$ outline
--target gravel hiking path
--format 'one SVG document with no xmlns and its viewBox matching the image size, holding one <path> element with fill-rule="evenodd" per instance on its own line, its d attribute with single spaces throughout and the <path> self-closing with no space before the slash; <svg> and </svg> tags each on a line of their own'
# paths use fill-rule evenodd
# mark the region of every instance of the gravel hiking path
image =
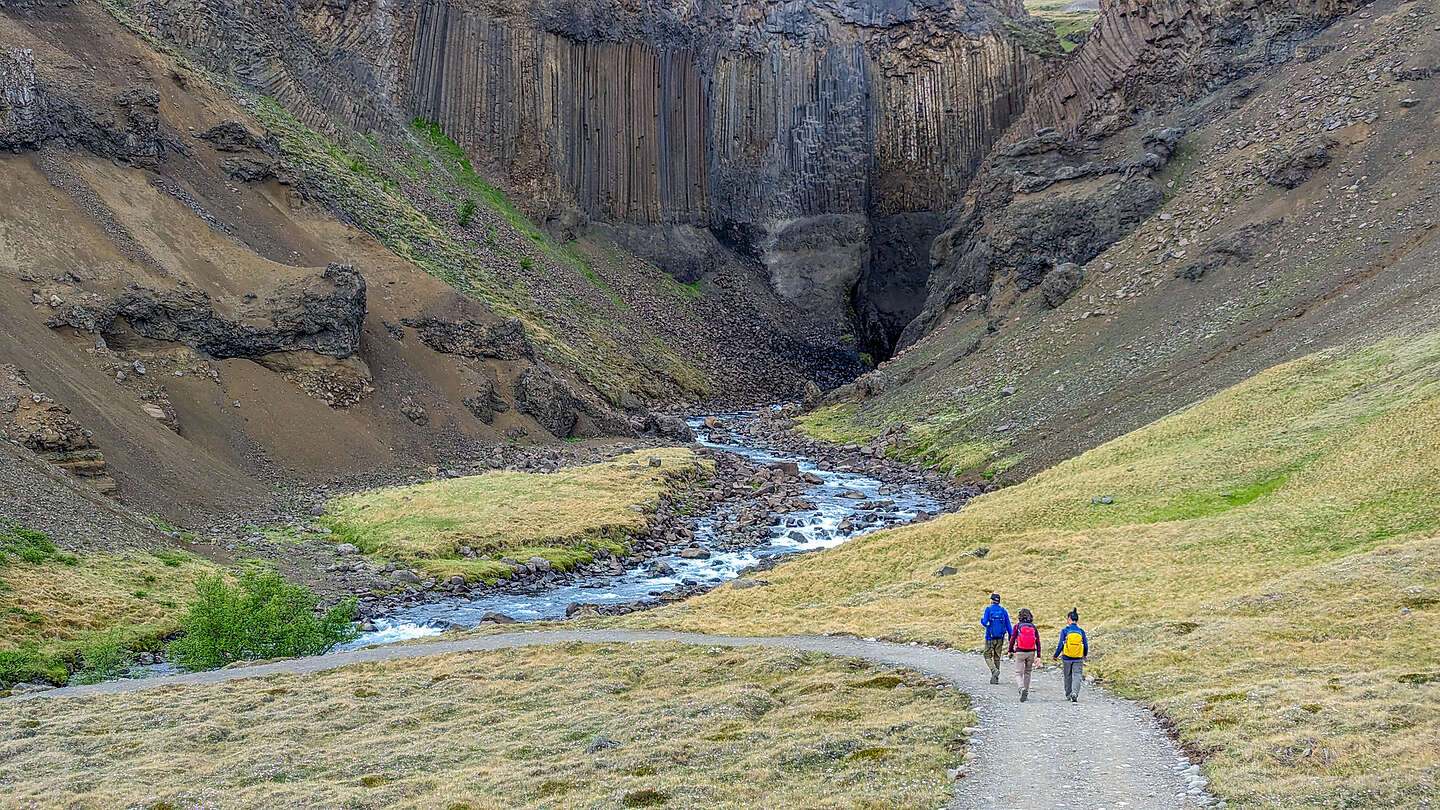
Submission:
<svg viewBox="0 0 1440 810">
<path fill-rule="evenodd" d="M 387 646 L 210 671 L 137 680 L 119 680 L 24 694 L 0 703 L 108 694 L 193 684 L 211 684 L 282 674 L 310 674 L 355 664 L 567 642 L 610 643 L 677 642 L 696 645 L 780 647 L 863 659 L 879 664 L 903 666 L 941 678 L 970 694 L 979 720 L 970 744 L 972 757 L 957 780 L 949 810 L 1036 808 L 1072 808 L 1088 810 L 1123 808 L 1187 808 L 1213 805 L 1176 746 L 1146 709 L 1088 684 L 1076 705 L 1064 701 L 1057 668 L 1035 673 L 1029 702 L 1021 705 L 1008 668 L 1000 686 L 989 685 L 989 672 L 978 655 L 920 646 L 830 636 L 738 637 L 657 631 L 557 631 L 519 632 L 458 640 Z"/>
</svg>

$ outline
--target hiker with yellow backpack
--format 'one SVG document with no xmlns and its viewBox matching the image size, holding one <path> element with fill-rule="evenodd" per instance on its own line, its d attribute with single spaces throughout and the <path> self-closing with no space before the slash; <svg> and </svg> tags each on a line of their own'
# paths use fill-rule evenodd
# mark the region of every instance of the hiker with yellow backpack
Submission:
<svg viewBox="0 0 1440 810">
<path fill-rule="evenodd" d="M 1078 625 L 1078 610 L 1072 608 L 1068 615 L 1070 623 L 1061 630 L 1058 643 L 1052 660 L 1060 659 L 1063 669 L 1063 681 L 1067 699 L 1072 702 L 1078 702 L 1078 697 L 1083 679 L 1083 666 L 1088 653 L 1088 640 L 1084 631 Z"/>
</svg>

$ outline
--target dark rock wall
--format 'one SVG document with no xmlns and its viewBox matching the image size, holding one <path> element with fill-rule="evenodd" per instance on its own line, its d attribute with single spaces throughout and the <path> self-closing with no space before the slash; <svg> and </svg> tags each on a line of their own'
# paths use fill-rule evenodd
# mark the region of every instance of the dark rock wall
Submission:
<svg viewBox="0 0 1440 810">
<path fill-rule="evenodd" d="M 745 10 L 701 3 L 679 10 L 619 9 L 607 28 L 584 24 L 586 3 L 552 4 L 529 14 L 500 14 L 485 5 L 427 3 L 415 9 L 404 86 L 413 113 L 437 121 L 470 152 L 505 175 L 511 185 L 555 206 L 572 206 L 606 222 L 684 222 L 709 226 L 833 213 L 891 213 L 942 210 L 957 202 L 976 163 L 1015 114 L 1037 59 L 962 8 L 908 3 L 863 3 L 846 17 L 823 4 L 746 4 Z"/>
<path fill-rule="evenodd" d="M 872 352 L 887 352 L 913 307 L 893 293 L 915 287 L 913 268 L 876 253 L 868 228 L 845 224 L 820 254 L 765 254 L 789 230 L 827 228 L 838 214 L 867 220 L 945 211 L 959 203 L 981 158 L 1018 113 L 1044 58 L 1021 45 L 1039 37 L 1011 0 L 748 0 L 742 3 L 700 0 L 286 0 L 269 4 L 243 0 L 136 0 L 126 12 L 216 70 L 275 100 L 314 128 L 398 129 L 414 116 L 434 120 L 536 221 L 574 220 L 627 228 L 628 244 L 656 246 L 652 257 L 685 278 L 716 262 L 708 243 L 698 256 L 675 254 L 702 240 L 674 238 L 676 226 L 712 230 L 723 244 L 767 270 L 776 291 L 842 334 L 856 330 Z M 911 234 L 908 253 L 923 253 L 930 234 Z M 847 261 L 834 272 L 818 272 L 838 251 Z M 907 274 L 895 283 L 878 276 L 893 268 Z M 868 304 L 861 300 L 873 288 L 887 293 Z M 648 237 L 634 227 L 660 229 Z M 815 227 L 796 222 L 818 216 Z"/>
<path fill-rule="evenodd" d="M 1263 66 L 1279 64 L 1295 56 L 1296 49 L 1335 19 L 1361 6 L 1358 0 L 1250 0 L 1241 4 L 1216 0 L 1102 0 L 1100 17 L 1090 35 L 1056 74 L 1040 84 L 1028 105 L 1025 121 L 1014 129 L 1015 137 L 1025 137 L 1036 128 L 1055 127 L 1068 134 L 1096 135 L 1114 131 L 1145 112 L 1168 108 L 1178 101 L 1189 100 Z"/>
</svg>

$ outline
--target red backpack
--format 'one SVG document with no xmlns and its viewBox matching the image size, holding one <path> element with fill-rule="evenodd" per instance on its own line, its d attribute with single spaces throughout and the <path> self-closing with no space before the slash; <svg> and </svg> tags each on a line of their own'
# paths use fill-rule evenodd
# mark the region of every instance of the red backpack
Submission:
<svg viewBox="0 0 1440 810">
<path fill-rule="evenodd" d="M 1028 651 L 1037 651 L 1037 630 L 1033 625 L 1027 624 L 1019 624 L 1016 629 L 1016 649 L 1023 652 Z"/>
</svg>

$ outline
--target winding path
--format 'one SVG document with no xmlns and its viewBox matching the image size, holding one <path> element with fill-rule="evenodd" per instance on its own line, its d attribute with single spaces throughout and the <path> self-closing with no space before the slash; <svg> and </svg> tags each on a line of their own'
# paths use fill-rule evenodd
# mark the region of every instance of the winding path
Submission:
<svg viewBox="0 0 1440 810">
<path fill-rule="evenodd" d="M 983 660 L 974 654 L 846 637 L 810 636 L 778 637 L 736 637 L 660 631 L 574 630 L 520 632 L 456 640 L 371 648 L 227 669 L 138 680 L 121 680 L 29 693 L 0 701 L 4 703 L 118 693 L 195 684 L 212 684 L 280 674 L 310 674 L 354 664 L 577 641 L 596 643 L 676 642 L 699 645 L 780 647 L 858 658 L 881 664 L 905 666 L 947 681 L 969 693 L 980 721 L 971 743 L 972 757 L 957 785 L 949 810 L 1009 810 L 1015 808 L 1072 808 L 1082 810 L 1125 808 L 1181 808 L 1209 806 L 1214 801 L 1186 777 L 1178 748 L 1144 708 L 1089 686 L 1075 705 L 1063 700 L 1057 669 L 1036 673 L 1029 702 L 1021 705 L 1008 676 L 1000 686 L 991 686 Z"/>
</svg>

